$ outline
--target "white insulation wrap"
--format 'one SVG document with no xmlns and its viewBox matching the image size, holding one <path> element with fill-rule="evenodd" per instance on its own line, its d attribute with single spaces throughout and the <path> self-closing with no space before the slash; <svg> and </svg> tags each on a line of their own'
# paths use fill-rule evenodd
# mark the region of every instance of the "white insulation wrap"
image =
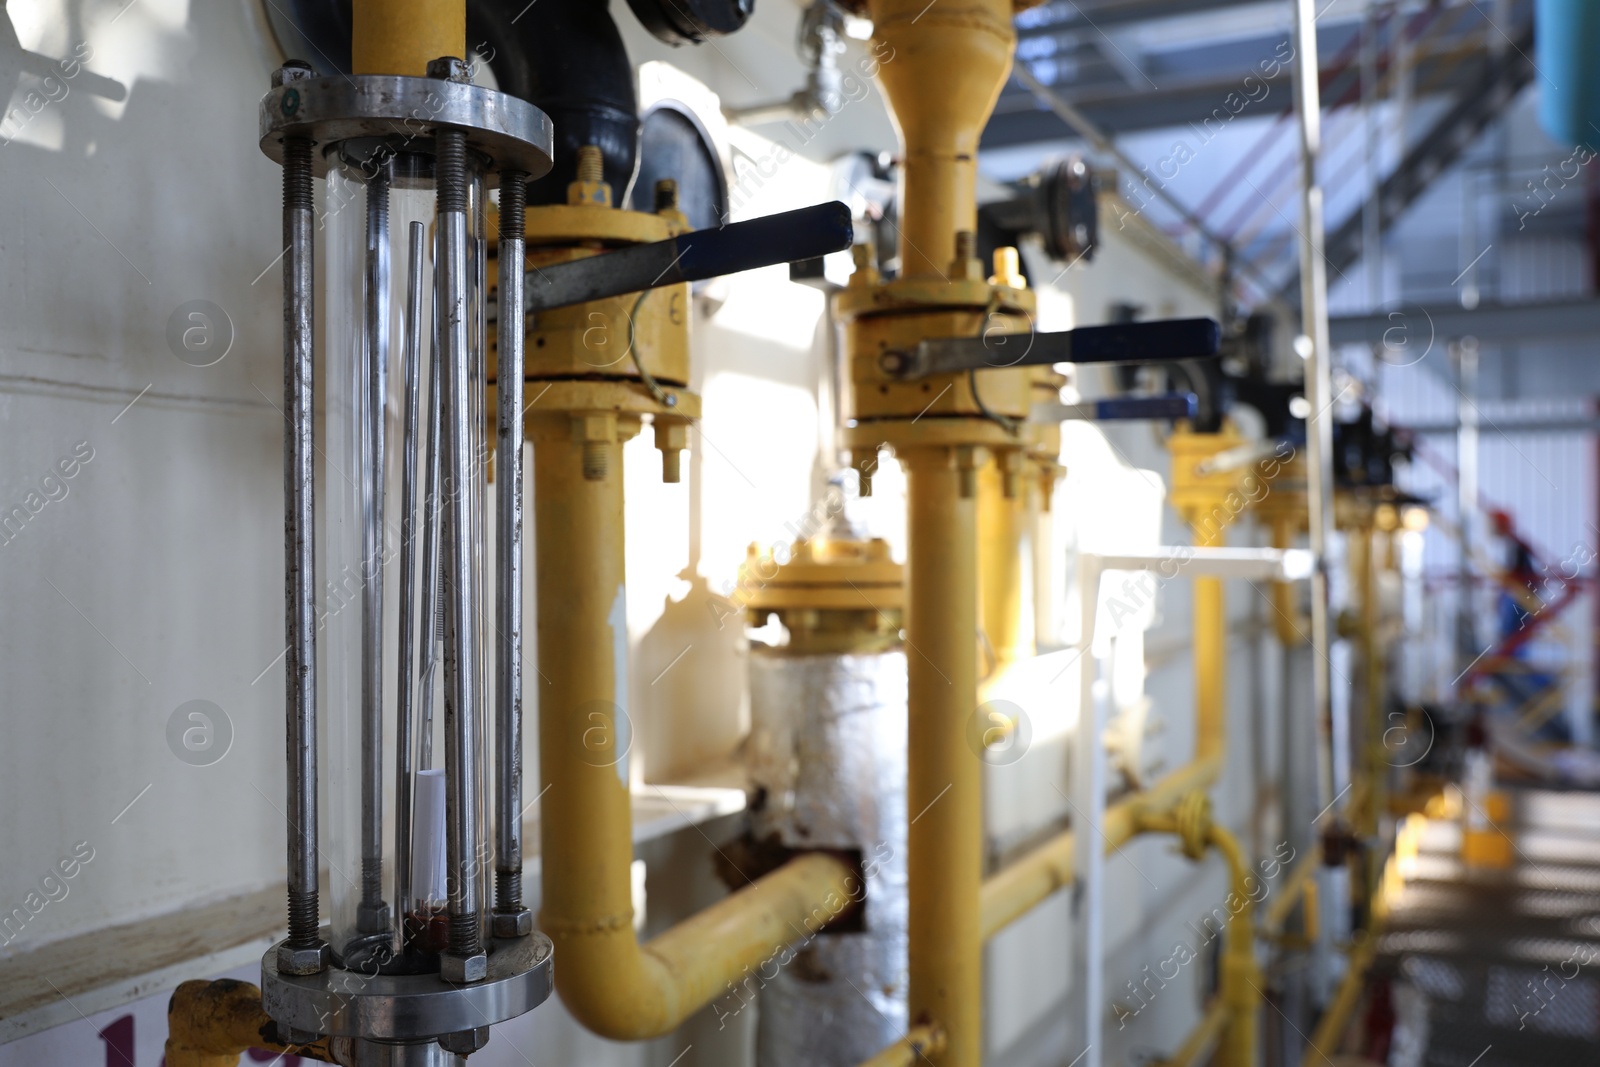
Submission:
<svg viewBox="0 0 1600 1067">
<path fill-rule="evenodd" d="M 899 1039 L 907 1030 L 906 788 L 906 663 L 904 653 L 792 655 L 755 647 L 750 657 L 752 731 L 747 749 L 750 775 L 760 791 L 752 811 L 753 830 L 759 839 L 774 834 L 789 848 L 859 849 L 866 878 L 866 899 L 861 932 L 823 933 L 798 946 L 793 960 L 762 986 L 759 1004 L 757 1062 L 763 1067 L 851 1067 Z"/>
</svg>

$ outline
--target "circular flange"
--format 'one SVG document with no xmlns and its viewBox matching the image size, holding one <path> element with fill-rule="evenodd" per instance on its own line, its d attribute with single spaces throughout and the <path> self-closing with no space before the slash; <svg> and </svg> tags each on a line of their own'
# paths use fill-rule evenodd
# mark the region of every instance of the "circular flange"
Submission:
<svg viewBox="0 0 1600 1067">
<path fill-rule="evenodd" d="M 491 170 L 521 170 L 534 180 L 552 168 L 553 130 L 549 116 L 526 100 L 485 87 L 437 78 L 390 75 L 333 76 L 294 79 L 269 91 L 260 103 L 260 145 L 265 155 L 282 164 L 282 139 L 287 136 L 305 137 L 323 146 L 356 139 L 380 139 L 405 145 L 416 141 L 412 150 L 431 152 L 433 134 L 444 129 L 465 133 L 468 147 L 491 160 Z M 317 175 L 325 174 L 329 166 L 325 151 L 314 154 Z"/>
<path fill-rule="evenodd" d="M 309 976 L 284 975 L 277 970 L 277 945 L 268 950 L 262 961 L 262 1004 L 269 1016 L 283 1026 L 328 1037 L 361 1037 L 383 1041 L 415 1041 L 473 1029 L 516 1018 L 541 1004 L 552 993 L 552 942 L 538 931 L 522 938 L 492 939 L 485 980 L 456 986 L 435 975 L 370 975 L 333 967 Z"/>
</svg>

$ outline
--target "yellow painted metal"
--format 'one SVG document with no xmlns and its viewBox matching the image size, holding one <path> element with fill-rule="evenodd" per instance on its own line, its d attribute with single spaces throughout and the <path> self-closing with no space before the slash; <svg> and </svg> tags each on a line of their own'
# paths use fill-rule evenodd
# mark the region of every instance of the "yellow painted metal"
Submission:
<svg viewBox="0 0 1600 1067">
<path fill-rule="evenodd" d="M 755 580 L 735 591 L 733 599 L 743 604 L 749 623 L 760 627 L 774 614 L 789 633 L 785 651 L 804 654 L 881 651 L 899 645 L 905 605 L 904 568 L 891 558 L 888 543 L 880 538 L 865 541 L 820 538 L 795 542 L 783 564 L 754 543 L 749 547 L 744 573 Z"/>
<path fill-rule="evenodd" d="M 1009 449 L 978 471 L 977 494 L 978 565 L 982 638 L 989 660 L 984 676 L 991 676 L 1008 665 L 1034 654 L 1033 613 L 1024 580 L 1032 554 L 1031 538 L 1034 533 L 1027 493 L 1018 488 L 1009 496 L 1005 491 L 1008 474 L 1002 465 L 1022 466 L 1025 457 L 1020 449 Z"/>
<path fill-rule="evenodd" d="M 213 981 L 192 980 L 181 983 L 168 1001 L 168 1035 L 164 1049 L 166 1067 L 236 1067 L 242 1054 L 250 1048 L 262 1048 L 323 1062 L 335 1062 L 325 1038 L 309 1045 L 288 1045 L 275 1040 L 276 1025 L 263 1009 L 260 989 L 253 984 L 229 979 Z"/>
<path fill-rule="evenodd" d="M 1377 939 L 1375 933 L 1369 932 L 1350 954 L 1347 972 L 1332 1001 L 1325 1010 L 1310 1038 L 1308 1048 L 1301 1062 L 1303 1067 L 1323 1067 L 1329 1061 L 1324 1049 L 1336 1054 L 1340 1048 L 1343 1035 L 1360 1000 L 1375 951 Z"/>
<path fill-rule="evenodd" d="M 1208 847 L 1217 851 L 1229 866 L 1230 890 L 1226 905 L 1230 914 L 1220 972 L 1219 998 L 1228 1008 L 1215 1060 L 1224 1067 L 1255 1067 L 1263 980 L 1255 956 L 1253 870 L 1236 837 L 1212 821 L 1209 799 L 1198 790 L 1183 797 L 1169 811 L 1145 813 L 1140 819 L 1140 831 L 1177 834 L 1185 856 L 1199 860 Z"/>
<path fill-rule="evenodd" d="M 1317 847 L 1312 849 L 1298 860 L 1285 881 L 1265 910 L 1260 926 L 1262 934 L 1273 935 L 1281 932 L 1295 906 L 1305 897 L 1307 904 L 1305 914 L 1309 922 L 1315 910 L 1310 906 L 1311 898 L 1305 896 L 1315 884 L 1315 874 L 1322 866 L 1321 850 Z"/>
<path fill-rule="evenodd" d="M 982 762 L 966 743 L 968 721 L 976 709 L 977 576 L 975 546 L 975 500 L 960 493 L 961 477 L 954 448 L 913 448 L 899 453 L 907 474 L 908 542 L 907 637 L 918 654 L 908 657 L 908 811 L 914 812 L 908 833 L 910 1017 L 914 1025 L 938 1021 L 947 1031 L 947 1047 L 930 1058 L 935 1067 L 978 1067 L 981 1061 L 982 945 L 979 900 L 982 878 Z"/>
<path fill-rule="evenodd" d="M 594 1032 L 618 1040 L 651 1038 L 668 1032 L 745 974 L 839 913 L 860 893 L 851 866 L 819 854 L 799 858 L 641 947 L 632 926 L 630 800 L 626 759 L 633 729 L 627 717 L 622 442 L 638 431 L 638 416 L 546 410 L 535 407 L 528 414 L 534 469 L 542 806 L 543 903 L 540 923 L 561 959 L 556 988 L 573 1016 Z"/>
<path fill-rule="evenodd" d="M 1310 617 L 1300 610 L 1295 584 L 1285 580 L 1273 580 L 1270 600 L 1274 609 L 1273 619 L 1274 629 L 1279 642 L 1288 648 L 1309 641 L 1311 629 Z M 1292 516 L 1280 511 L 1264 516 L 1270 524 L 1273 548 L 1284 549 L 1292 548 L 1293 536 L 1297 526 Z"/>
<path fill-rule="evenodd" d="M 948 0 L 930 7 L 925 0 L 867 0 L 882 61 L 877 73 L 900 135 L 903 150 L 899 224 L 902 271 L 907 277 L 943 277 L 954 255 L 957 231 L 976 232 L 976 189 L 978 140 L 1009 72 L 1015 41 L 1011 0 Z"/>
<path fill-rule="evenodd" d="M 1159 1067 L 1204 1067 L 1215 1049 L 1230 1018 L 1230 1008 L 1225 999 L 1219 996 L 1214 998 L 1207 1006 L 1199 1023 L 1172 1056 L 1160 1063 Z"/>
<path fill-rule="evenodd" d="M 467 58 L 466 39 L 466 6 L 464 0 L 352 0 L 352 69 L 355 74 L 394 74 L 420 77 L 425 75 L 428 62 L 441 57 Z"/>
<path fill-rule="evenodd" d="M 946 1043 L 945 1031 L 936 1024 L 920 1024 L 912 1027 L 903 1038 L 862 1063 L 859 1067 L 914 1067 L 924 1059 L 937 1056 L 944 1051 Z"/>
<path fill-rule="evenodd" d="M 1069 830 L 1050 838 L 985 880 L 981 895 L 982 935 L 986 941 L 1058 890 L 1072 883 L 1074 871 L 1074 834 Z M 1217 779 L 1222 765 L 1219 755 L 1193 759 L 1146 790 L 1108 806 L 1102 830 L 1107 852 L 1113 852 L 1138 834 L 1140 818 L 1147 812 L 1164 810 L 1186 793 L 1212 785 Z M 1221 752 L 1220 739 L 1206 744 L 1212 751 Z"/>
</svg>

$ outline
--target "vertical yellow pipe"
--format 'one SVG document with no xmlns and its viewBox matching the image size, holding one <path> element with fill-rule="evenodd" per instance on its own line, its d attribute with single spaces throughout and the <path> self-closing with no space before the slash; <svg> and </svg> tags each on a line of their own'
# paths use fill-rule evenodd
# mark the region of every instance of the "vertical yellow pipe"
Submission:
<svg viewBox="0 0 1600 1067">
<path fill-rule="evenodd" d="M 1023 491 L 1009 499 L 1004 495 L 1004 476 L 997 462 L 986 463 L 978 473 L 977 524 L 981 625 L 988 648 L 994 655 L 996 667 L 1033 655 L 1032 613 L 1028 611 L 1024 560 L 1032 554 L 1028 539 L 1031 517 Z"/>
<path fill-rule="evenodd" d="M 466 59 L 466 17 L 464 0 L 352 0 L 352 67 L 355 74 L 394 74 L 420 77 L 425 75 L 427 62 L 444 56 Z"/>
<path fill-rule="evenodd" d="M 910 1012 L 912 1024 L 939 1023 L 948 1037 L 945 1049 L 930 1058 L 934 1067 L 979 1067 L 981 1060 L 981 958 L 980 893 L 982 880 L 981 761 L 966 745 L 966 728 L 976 702 L 976 618 L 975 501 L 961 496 L 954 450 L 946 447 L 917 447 L 901 450 L 907 474 L 908 541 L 906 622 L 908 654 L 909 756 L 907 802 L 911 820 L 908 839 Z"/>
<path fill-rule="evenodd" d="M 979 138 L 1009 71 L 1015 41 L 1010 0 L 868 0 L 880 62 L 878 77 L 889 99 L 903 149 L 899 226 L 902 276 L 943 279 L 954 257 L 956 231 L 976 231 L 976 163 Z"/>
<path fill-rule="evenodd" d="M 573 416 L 560 414 L 528 421 L 533 447 L 540 764 L 545 798 L 540 822 L 543 889 L 541 923 L 562 959 L 560 991 L 570 1007 L 569 988 L 604 978 L 571 971 L 591 955 L 563 951 L 575 941 L 609 940 L 608 952 L 636 956 L 631 889 L 632 837 L 607 830 L 632 824 L 627 776 L 628 722 L 619 712 L 626 699 L 624 580 L 624 503 L 621 445 L 613 441 L 587 445 L 575 439 Z M 600 479 L 584 478 L 586 448 L 592 459 L 603 450 L 606 470 Z"/>
<path fill-rule="evenodd" d="M 1211 575 L 1195 578 L 1193 592 L 1193 645 L 1196 721 L 1195 760 L 1223 759 L 1226 727 L 1225 689 L 1226 685 L 1227 621 L 1222 579 Z M 1192 526 L 1195 545 L 1207 547 L 1220 547 L 1224 539 L 1222 530 L 1208 531 L 1204 525 L 1197 523 Z"/>
<path fill-rule="evenodd" d="M 1221 968 L 1220 993 L 1230 1009 L 1218 1051 L 1218 1063 L 1224 1067 L 1256 1067 L 1262 982 L 1255 956 L 1253 919 L 1255 906 L 1250 893 L 1251 869 L 1237 840 L 1219 825 L 1210 830 L 1210 843 L 1226 858 L 1235 895 L 1242 899 L 1242 907 L 1230 920 Z"/>
</svg>

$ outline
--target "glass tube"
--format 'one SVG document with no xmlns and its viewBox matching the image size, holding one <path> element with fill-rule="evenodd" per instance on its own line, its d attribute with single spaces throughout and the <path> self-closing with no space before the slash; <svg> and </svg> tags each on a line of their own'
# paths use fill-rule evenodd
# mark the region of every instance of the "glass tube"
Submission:
<svg viewBox="0 0 1600 1067">
<path fill-rule="evenodd" d="M 323 585 L 319 648 L 324 726 L 324 786 L 328 818 L 323 849 L 328 868 L 332 949 L 341 967 L 364 970 L 416 969 L 416 962 L 395 959 L 402 924 L 395 921 L 394 838 L 397 768 L 394 751 L 400 690 L 409 686 L 413 736 L 418 757 L 430 747 L 421 741 L 424 710 L 442 708 L 435 607 L 421 604 L 428 503 L 423 489 L 429 465 L 426 430 L 436 401 L 431 383 L 433 261 L 431 240 L 424 240 L 422 330 L 420 417 L 411 440 L 406 438 L 405 294 L 410 265 L 409 237 L 414 221 L 432 233 L 435 209 L 431 156 L 390 154 L 335 166 L 328 173 L 321 222 L 326 232 L 324 342 L 323 476 L 319 564 Z M 410 599 L 410 677 L 399 675 L 400 600 Z M 402 471 L 408 447 L 416 458 L 415 510 L 409 517 L 402 512 Z M 399 559 L 408 539 L 416 550 L 412 589 L 401 589 Z M 381 234 L 385 270 L 373 272 L 368 239 Z M 373 226 L 379 196 L 388 202 L 383 226 Z M 375 291 L 377 316 L 368 321 L 368 294 Z M 424 633 L 432 636 L 434 656 L 419 644 Z M 413 772 L 430 765 L 414 759 Z"/>
</svg>

